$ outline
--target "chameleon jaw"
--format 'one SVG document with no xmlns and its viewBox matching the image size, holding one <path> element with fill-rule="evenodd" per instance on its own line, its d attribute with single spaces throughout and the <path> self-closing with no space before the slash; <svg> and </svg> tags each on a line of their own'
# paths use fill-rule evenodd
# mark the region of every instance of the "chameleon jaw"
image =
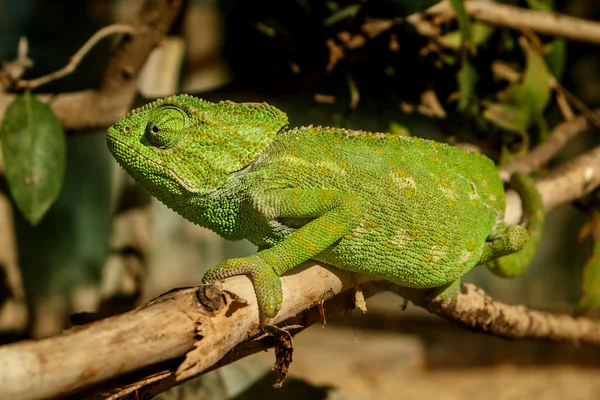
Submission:
<svg viewBox="0 0 600 400">
<path fill-rule="evenodd" d="M 148 157 L 136 149 L 131 147 L 119 140 L 109 136 L 107 139 L 108 147 L 111 153 L 118 163 L 124 169 L 130 174 L 135 174 L 139 172 L 136 168 L 132 168 L 132 163 L 127 162 L 118 155 L 121 154 L 129 154 L 132 152 L 154 167 L 153 169 L 157 171 L 168 171 L 169 176 L 177 182 L 182 188 L 191 193 L 200 193 L 202 190 L 192 185 L 189 181 L 182 177 L 175 171 L 169 168 L 162 163 Z"/>
</svg>

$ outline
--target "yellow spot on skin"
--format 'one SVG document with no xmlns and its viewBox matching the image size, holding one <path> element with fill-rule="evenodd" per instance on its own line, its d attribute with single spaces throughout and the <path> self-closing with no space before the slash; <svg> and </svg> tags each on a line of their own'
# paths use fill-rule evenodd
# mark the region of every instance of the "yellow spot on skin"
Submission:
<svg viewBox="0 0 600 400">
<path fill-rule="evenodd" d="M 321 191 L 319 194 L 319 200 L 320 204 L 328 204 L 331 200 L 332 195 L 333 197 L 333 192 L 329 191 Z"/>
<path fill-rule="evenodd" d="M 433 245 L 430 251 L 431 261 L 437 261 L 441 259 L 443 257 L 447 255 L 447 246 Z"/>
<path fill-rule="evenodd" d="M 458 260 L 462 264 L 462 268 L 463 270 L 466 266 L 466 264 L 465 264 L 470 258 L 472 254 L 472 252 L 464 249 L 463 250 Z"/>
<path fill-rule="evenodd" d="M 365 224 L 368 229 L 372 229 L 376 228 L 379 224 L 380 223 L 374 220 L 370 220 L 365 223 Z"/>
<path fill-rule="evenodd" d="M 367 235 L 371 233 L 379 224 L 380 223 L 374 220 L 369 220 L 367 221 L 363 221 L 352 231 L 354 234 L 363 235 Z"/>
<path fill-rule="evenodd" d="M 454 200 L 456 199 L 456 195 L 449 182 L 450 181 L 444 180 L 439 181 L 438 188 L 447 199 Z"/>
<path fill-rule="evenodd" d="M 302 189 L 294 189 L 293 192 L 294 199 L 293 200 L 295 206 L 297 207 L 301 204 L 302 200 L 302 196 L 303 192 Z"/>
<path fill-rule="evenodd" d="M 341 228 L 344 228 L 342 226 L 334 223 L 329 220 L 323 219 L 324 218 L 320 218 L 316 220 L 320 228 L 324 230 L 329 233 L 334 233 L 339 232 Z"/>
<path fill-rule="evenodd" d="M 390 243 L 396 247 L 402 248 L 407 244 L 413 239 L 407 230 L 403 228 L 400 228 L 395 236 L 392 239 Z"/>
<path fill-rule="evenodd" d="M 466 243 L 466 247 L 469 252 L 471 252 L 475 249 L 476 245 L 476 241 L 475 240 L 471 240 Z"/>
<path fill-rule="evenodd" d="M 283 165 L 288 169 L 293 168 L 297 169 L 304 168 L 304 174 L 310 173 L 310 171 L 319 171 L 320 169 L 327 170 L 327 175 L 347 175 L 346 169 L 339 166 L 333 161 L 322 161 L 318 162 L 314 160 L 309 160 L 297 157 L 291 157 L 282 157 L 279 162 Z"/>
<path fill-rule="evenodd" d="M 390 173 L 392 180 L 398 188 L 402 190 L 403 194 L 407 196 L 413 196 L 416 192 L 416 184 L 413 178 L 404 170 L 400 169 L 396 169 Z"/>
</svg>

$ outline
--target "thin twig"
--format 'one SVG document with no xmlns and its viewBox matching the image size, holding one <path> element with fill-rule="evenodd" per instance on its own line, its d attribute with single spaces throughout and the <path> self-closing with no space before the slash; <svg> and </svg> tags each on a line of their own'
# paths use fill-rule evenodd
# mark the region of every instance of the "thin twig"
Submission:
<svg viewBox="0 0 600 400">
<path fill-rule="evenodd" d="M 574 137 L 584 132 L 591 130 L 594 126 L 590 123 L 590 119 L 592 120 L 600 118 L 600 108 L 591 112 L 592 118 L 583 115 L 576 117 L 569 121 L 566 121 L 556 126 L 548 137 L 530 152 L 526 155 L 507 166 L 500 171 L 500 177 L 506 180 L 514 173 L 529 173 L 538 169 L 549 161 Z"/>
<path fill-rule="evenodd" d="M 600 344 L 600 320 L 573 317 L 565 314 L 560 315 L 547 312 L 532 310 L 522 305 L 509 305 L 494 300 L 486 294 L 483 290 L 472 284 L 462 284 L 461 292 L 455 299 L 451 301 L 425 296 L 418 297 L 409 289 L 390 284 L 388 290 L 407 298 L 414 303 L 441 317 L 462 327 L 480 333 L 486 333 L 510 339 L 516 339 L 531 338 L 562 342 Z"/>
<path fill-rule="evenodd" d="M 511 28 L 517 30 L 529 30 L 546 35 L 562 37 L 572 40 L 587 42 L 600 45 L 600 23 L 556 13 L 543 12 L 491 2 L 469 0 L 464 3 L 468 14 L 475 20 L 497 26 Z M 449 1 L 445 0 L 425 10 L 425 15 L 432 17 L 455 18 L 456 14 Z"/>
<path fill-rule="evenodd" d="M 137 92 L 137 77 L 152 49 L 162 40 L 181 11 L 183 6 L 184 0 L 145 0 L 137 16 L 134 17 L 130 24 L 136 34 L 120 40 L 113 52 L 104 72 L 104 76 L 98 89 L 61 93 L 56 95 L 42 94 L 35 96 L 40 100 L 48 103 L 61 121 L 65 129 L 71 132 L 82 132 L 86 129 L 109 126 L 131 109 L 131 105 Z M 0 94 L 0 120 L 4 116 L 6 108 L 14 99 L 16 95 L 12 94 Z"/>
<path fill-rule="evenodd" d="M 135 34 L 135 29 L 131 25 L 123 24 L 114 24 L 102 28 L 89 38 L 85 43 L 71 58 L 68 64 L 62 68 L 49 74 L 36 79 L 26 80 L 18 80 L 15 85 L 17 89 L 33 89 L 50 82 L 61 78 L 73 72 L 88 52 L 103 38 L 116 34 Z"/>
<path fill-rule="evenodd" d="M 15 60 L 3 63 L 2 68 L 0 71 L 0 90 L 5 91 L 9 89 L 25 72 L 29 68 L 33 67 L 33 61 L 28 56 L 28 41 L 26 37 L 21 37 L 18 44 L 18 54 Z"/>
</svg>

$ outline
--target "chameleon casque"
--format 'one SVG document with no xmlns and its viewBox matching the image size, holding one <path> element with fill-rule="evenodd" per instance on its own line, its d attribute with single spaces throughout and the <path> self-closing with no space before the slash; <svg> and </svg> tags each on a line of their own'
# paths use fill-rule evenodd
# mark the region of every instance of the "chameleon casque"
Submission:
<svg viewBox="0 0 600 400">
<path fill-rule="evenodd" d="M 410 137 L 326 127 L 304 127 L 288 129 L 287 114 L 268 104 L 222 102 L 214 104 L 185 94 L 158 100 L 130 112 L 109 129 L 107 139 L 109 148 L 120 165 L 151 194 L 188 220 L 208 228 L 230 240 L 248 239 L 260 248 L 256 254 L 247 257 L 230 259 L 210 269 L 202 281 L 209 282 L 240 274 L 250 274 L 253 279 L 259 306 L 268 318 L 277 314 L 283 299 L 279 276 L 310 258 L 346 270 L 376 275 L 403 286 L 418 288 L 442 287 L 457 281 L 474 266 L 485 263 L 496 274 L 509 277 L 518 275 L 525 270 L 537 244 L 544 217 L 540 198 L 531 179 L 525 176 L 513 176 L 513 183 L 522 196 L 529 227 L 504 224 L 505 194 L 494 163 L 484 155 L 433 141 Z"/>
</svg>

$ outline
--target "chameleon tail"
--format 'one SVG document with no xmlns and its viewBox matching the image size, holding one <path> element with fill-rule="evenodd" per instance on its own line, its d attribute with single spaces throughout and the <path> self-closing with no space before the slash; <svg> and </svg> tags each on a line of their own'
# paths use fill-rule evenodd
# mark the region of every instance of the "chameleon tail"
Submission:
<svg viewBox="0 0 600 400">
<path fill-rule="evenodd" d="M 521 174 L 514 174 L 511 178 L 511 187 L 515 189 L 520 196 L 522 201 L 523 214 L 527 218 L 526 229 L 530 239 L 520 251 L 489 261 L 487 265 L 491 272 L 498 276 L 512 278 L 520 275 L 525 272 L 532 260 L 536 249 L 540 241 L 545 218 L 543 203 L 541 198 L 537 190 L 533 179 L 527 175 Z"/>
</svg>

